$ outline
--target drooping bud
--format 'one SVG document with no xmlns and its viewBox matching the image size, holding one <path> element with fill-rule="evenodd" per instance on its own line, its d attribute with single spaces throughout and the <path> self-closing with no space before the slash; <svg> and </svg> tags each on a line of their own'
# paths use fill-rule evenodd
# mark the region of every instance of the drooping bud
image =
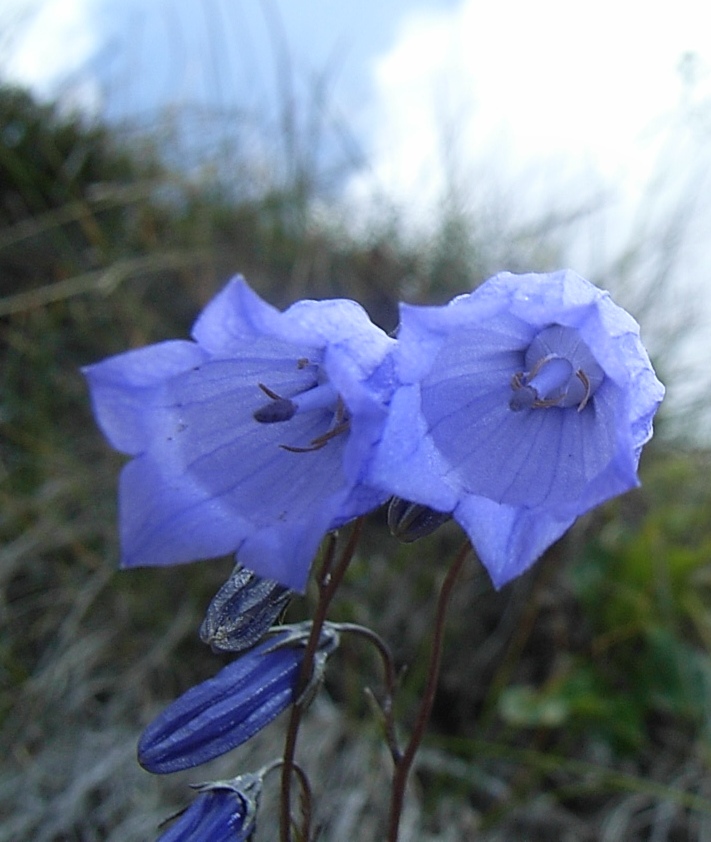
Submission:
<svg viewBox="0 0 711 842">
<path fill-rule="evenodd" d="M 262 578 L 237 564 L 230 577 L 220 589 L 210 604 L 200 629 L 200 639 L 214 650 L 237 653 L 248 649 L 258 642 L 286 608 L 293 592 L 276 581 Z"/>
<path fill-rule="evenodd" d="M 307 688 L 299 693 L 301 666 L 310 630 L 310 622 L 291 626 L 279 627 L 276 634 L 224 668 L 212 678 L 191 688 L 168 707 L 144 730 L 138 744 L 138 761 L 147 771 L 163 774 L 197 766 L 223 754 L 242 744 L 272 721 L 278 714 L 294 703 L 303 704 L 310 697 L 309 690 L 320 682 L 326 656 L 335 649 L 339 641 L 337 631 L 325 624 L 315 657 L 313 678 Z"/>
<path fill-rule="evenodd" d="M 393 497 L 388 507 L 387 520 L 390 531 L 397 539 L 404 543 L 410 543 L 431 534 L 442 525 L 452 518 L 452 514 L 448 512 L 439 512 L 424 505 L 408 501 L 398 497 Z"/>
</svg>

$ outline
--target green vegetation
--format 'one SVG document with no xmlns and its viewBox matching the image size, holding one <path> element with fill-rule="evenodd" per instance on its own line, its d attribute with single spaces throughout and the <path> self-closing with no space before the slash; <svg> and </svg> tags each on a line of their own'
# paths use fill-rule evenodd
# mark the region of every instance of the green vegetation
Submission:
<svg viewBox="0 0 711 842">
<path fill-rule="evenodd" d="M 231 274 L 241 270 L 264 296 L 280 306 L 304 295 L 358 298 L 384 328 L 395 326 L 397 300 L 442 301 L 496 271 L 505 237 L 508 269 L 554 269 L 560 232 L 493 231 L 463 212 L 447 211 L 430 239 L 411 246 L 396 225 L 354 236 L 337 204 L 320 195 L 318 171 L 305 180 L 301 166 L 279 168 L 294 175 L 257 187 L 249 172 L 233 166 L 235 153 L 197 162 L 188 175 L 165 161 L 166 140 L 109 130 L 36 103 L 24 92 L 2 87 L 0 99 L 0 611 L 4 628 L 0 644 L 0 840 L 143 840 L 189 797 L 185 783 L 254 766 L 251 752 L 278 753 L 279 725 L 254 748 L 177 780 L 152 779 L 135 765 L 134 745 L 141 728 L 163 703 L 223 663 L 196 639 L 204 606 L 230 570 L 230 559 L 166 570 L 117 571 L 115 488 L 121 459 L 109 451 L 93 423 L 79 366 L 130 347 L 186 334 L 197 311 Z M 711 453 L 668 436 L 645 451 L 642 488 L 588 516 L 527 577 L 494 594 L 484 574 L 471 563 L 453 601 L 439 698 L 410 801 L 415 839 L 697 839 L 710 834 L 709 725 L 711 694 Z M 371 625 L 393 644 L 399 663 L 408 666 L 399 703 L 405 723 L 415 707 L 437 580 L 462 539 L 452 524 L 417 545 L 398 547 L 376 514 L 337 605 L 338 617 Z M 312 772 L 326 840 L 343 812 L 343 787 L 363 797 L 358 810 L 385 811 L 388 767 L 377 752 L 377 730 L 361 690 L 380 681 L 372 653 L 349 642 L 333 664 L 323 702 L 311 712 L 318 727 L 303 734 L 304 765 Z M 364 841 L 378 837 L 352 806 Z M 170 160 L 181 160 L 174 137 Z M 297 600 L 294 618 L 306 610 Z"/>
</svg>

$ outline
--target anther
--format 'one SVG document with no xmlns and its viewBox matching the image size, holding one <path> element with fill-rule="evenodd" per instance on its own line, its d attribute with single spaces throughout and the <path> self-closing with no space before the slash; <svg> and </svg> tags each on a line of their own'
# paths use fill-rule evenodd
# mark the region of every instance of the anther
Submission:
<svg viewBox="0 0 711 842">
<path fill-rule="evenodd" d="M 302 447 L 286 445 L 280 445 L 281 448 L 290 452 L 299 453 L 303 453 L 315 451 L 325 447 L 328 442 L 339 435 L 346 432 L 350 429 L 350 420 L 348 417 L 345 406 L 339 395 L 334 418 L 334 424 L 329 430 L 313 439 L 308 446 Z"/>
<path fill-rule="evenodd" d="M 590 380 L 583 370 L 579 369 L 576 373 L 576 375 L 583 385 L 585 389 L 585 393 L 583 398 L 578 406 L 577 411 L 580 412 L 584 409 L 592 393 Z"/>
<path fill-rule="evenodd" d="M 258 422 L 267 424 L 284 422 L 290 420 L 298 413 L 321 411 L 333 413 L 330 428 L 310 441 L 307 446 L 279 445 L 282 449 L 296 453 L 311 452 L 323 448 L 332 439 L 349 430 L 350 422 L 344 403 L 334 387 L 327 381 L 307 389 L 291 398 L 285 398 L 262 383 L 257 385 L 272 401 L 254 411 L 253 418 Z M 303 359 L 304 365 L 308 364 L 308 360 Z M 299 360 L 297 365 L 303 361 Z"/>
</svg>

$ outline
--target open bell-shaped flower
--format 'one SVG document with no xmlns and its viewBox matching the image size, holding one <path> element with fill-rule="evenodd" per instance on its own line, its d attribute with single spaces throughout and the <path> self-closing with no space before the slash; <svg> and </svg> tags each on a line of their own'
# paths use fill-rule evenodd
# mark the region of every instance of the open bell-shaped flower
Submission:
<svg viewBox="0 0 711 842">
<path fill-rule="evenodd" d="M 443 307 L 402 306 L 397 348 L 394 355 L 397 387 L 392 400 L 385 430 L 369 478 L 396 496 L 453 515 L 468 534 L 497 588 L 521 573 L 583 513 L 607 499 L 638 485 L 637 468 L 641 450 L 652 434 L 652 420 L 664 393 L 640 340 L 638 324 L 604 292 L 570 270 L 544 274 L 500 274 Z"/>
<path fill-rule="evenodd" d="M 348 300 L 300 301 L 281 313 L 260 299 L 238 276 L 203 311 L 192 331 L 194 341 L 168 341 L 115 356 L 85 368 L 97 421 L 114 448 L 134 457 L 122 470 L 119 497 L 122 566 L 169 565 L 235 552 L 242 565 L 297 592 L 304 590 L 310 564 L 325 533 L 380 505 L 388 495 L 362 482 L 371 453 L 381 433 L 391 389 L 389 356 L 395 342 L 371 322 L 360 305 Z"/>
</svg>

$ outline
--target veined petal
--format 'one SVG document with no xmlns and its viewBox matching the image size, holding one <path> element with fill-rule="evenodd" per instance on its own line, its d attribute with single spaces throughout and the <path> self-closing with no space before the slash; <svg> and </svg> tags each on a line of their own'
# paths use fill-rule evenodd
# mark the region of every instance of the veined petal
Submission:
<svg viewBox="0 0 711 842">
<path fill-rule="evenodd" d="M 425 505 L 440 511 L 453 511 L 458 499 L 458 489 L 448 480 L 449 463 L 428 434 L 428 423 L 421 411 L 420 385 L 404 385 L 395 392 L 391 402 L 387 422 L 374 460 L 370 467 L 370 477 L 373 483 L 381 486 L 391 494 Z"/>
<path fill-rule="evenodd" d="M 277 578 L 288 586 L 302 588 L 304 575 L 325 531 L 333 524 L 338 526 L 338 510 L 345 496 L 346 480 L 342 469 L 344 438 L 336 439 L 322 449 L 309 454 L 286 452 L 280 445 L 304 446 L 328 428 L 329 417 L 310 414 L 296 417 L 285 430 L 282 425 L 262 425 L 254 421 L 253 410 L 263 398 L 255 379 L 251 361 L 212 361 L 165 384 L 162 404 L 150 412 L 152 431 L 151 450 L 125 466 L 121 477 L 120 516 L 124 566 L 174 564 L 236 551 L 242 562 L 268 578 Z M 269 371 L 277 387 L 288 394 L 299 388 L 303 374 L 295 369 L 287 375 L 277 366 Z"/>
<path fill-rule="evenodd" d="M 422 410 L 429 423 L 429 431 L 451 467 L 448 472 L 456 476 L 458 486 L 472 494 L 483 495 L 506 505 L 545 506 L 565 505 L 572 497 L 578 497 L 589 483 L 603 471 L 615 454 L 615 425 L 600 422 L 601 401 L 590 402 L 580 413 L 556 406 L 540 412 L 512 412 L 509 407 L 511 374 L 516 371 L 517 353 L 502 351 L 482 357 L 477 356 L 476 344 L 459 340 L 463 348 L 490 365 L 489 371 L 482 376 L 465 372 L 454 378 L 451 372 L 456 370 L 445 350 L 438 359 L 438 369 L 422 385 Z M 448 373 L 443 380 L 435 375 L 442 369 Z M 615 390 L 613 383 L 607 383 L 606 392 Z"/>
<path fill-rule="evenodd" d="M 368 462 L 381 435 L 393 383 L 388 359 L 394 344 L 353 301 L 301 301 L 282 313 L 262 301 L 237 277 L 206 307 L 192 331 L 196 342 L 166 343 L 115 357 L 86 369 L 97 417 L 113 445 L 137 458 L 123 469 L 120 487 L 120 524 L 123 566 L 167 565 L 236 552 L 242 564 L 295 590 L 303 591 L 311 562 L 324 533 L 383 503 L 389 494 L 365 482 Z M 313 401 L 316 391 L 328 397 L 322 401 Z"/>
<path fill-rule="evenodd" d="M 325 532 L 350 518 L 338 459 L 343 445 L 335 441 L 328 451 L 305 454 L 282 452 L 275 444 L 271 456 L 265 446 L 236 448 L 233 455 L 213 451 L 202 459 L 198 481 L 195 472 L 173 468 L 160 458 L 162 453 L 141 456 L 125 466 L 121 476 L 119 509 L 123 566 L 176 564 L 236 552 L 241 563 L 265 577 L 275 579 L 296 590 L 302 588 L 307 571 Z M 383 495 L 367 495 L 363 505 L 375 505 Z M 306 456 L 310 473 L 303 467 Z"/>
<path fill-rule="evenodd" d="M 156 395 L 168 378 L 181 374 L 202 363 L 206 357 L 205 352 L 191 342 L 177 340 L 162 343 L 128 352 L 85 367 L 81 370 L 89 383 L 94 413 L 102 432 L 117 450 L 132 455 L 142 452 L 150 443 L 150 432 L 146 430 L 146 407 L 152 404 Z"/>
<path fill-rule="evenodd" d="M 244 342 L 267 335 L 273 335 L 275 325 L 278 325 L 280 314 L 278 310 L 263 300 L 252 290 L 241 276 L 236 276 L 208 303 L 196 321 L 191 332 L 193 339 L 213 357 L 221 357 L 232 358 L 243 353 Z"/>
<path fill-rule="evenodd" d="M 451 510 L 470 535 L 497 587 L 524 570 L 584 512 L 638 484 L 637 466 L 641 449 L 651 434 L 652 419 L 664 393 L 639 338 L 639 325 L 605 293 L 569 270 L 545 275 L 498 274 L 469 295 L 460 296 L 444 307 L 402 307 L 398 346 L 394 359 L 397 385 L 377 455 L 370 467 L 372 479 L 397 496 L 445 512 Z"/>
<path fill-rule="evenodd" d="M 194 339 L 214 356 L 232 357 L 242 352 L 241 343 L 267 334 L 288 343 L 327 349 L 329 353 L 335 348 L 347 349 L 347 355 L 361 370 L 361 374 L 368 374 L 378 367 L 394 343 L 384 332 L 374 326 L 361 306 L 352 300 L 336 299 L 319 301 L 307 300 L 298 301 L 282 313 L 265 302 L 252 291 L 241 276 L 236 276 L 207 306 L 197 321 L 192 332 Z"/>
<path fill-rule="evenodd" d="M 467 496 L 455 509 L 454 516 L 468 534 L 482 563 L 488 572 L 495 587 L 499 588 L 526 571 L 542 554 L 546 549 L 563 535 L 575 521 L 575 516 L 561 519 L 544 511 L 535 511 L 527 508 L 502 505 L 482 497 Z"/>
</svg>

